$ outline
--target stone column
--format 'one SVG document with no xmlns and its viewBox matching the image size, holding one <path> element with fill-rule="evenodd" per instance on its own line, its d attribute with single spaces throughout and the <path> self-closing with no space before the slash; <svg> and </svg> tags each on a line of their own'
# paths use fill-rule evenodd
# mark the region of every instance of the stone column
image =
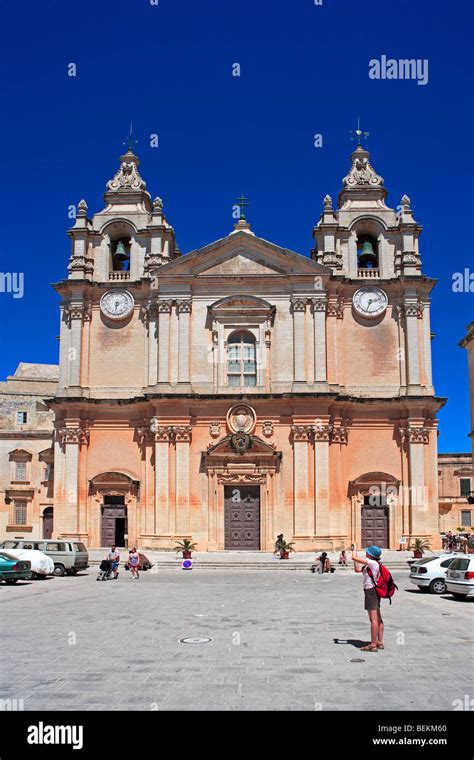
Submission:
<svg viewBox="0 0 474 760">
<path fill-rule="evenodd" d="M 56 534 L 63 536 L 76 535 L 78 531 L 79 463 L 80 446 L 89 442 L 89 431 L 85 428 L 78 426 L 60 428 L 58 432 L 60 444 L 64 449 L 63 470 L 62 474 L 63 486 L 61 503 L 55 506 Z"/>
<path fill-rule="evenodd" d="M 82 339 L 82 329 L 85 306 L 82 302 L 71 302 L 66 308 L 66 318 L 68 319 L 70 327 L 70 337 L 67 357 L 68 369 L 68 386 L 81 386 L 81 380 Z"/>
<path fill-rule="evenodd" d="M 294 502 L 294 536 L 310 536 L 314 535 L 314 511 L 310 492 L 309 479 L 309 447 L 312 436 L 312 425 L 300 425 L 296 424 L 291 427 L 293 442 L 294 466 L 294 492 L 293 496 Z"/>
<path fill-rule="evenodd" d="M 158 301 L 158 363 L 158 383 L 169 383 L 169 351 L 170 317 L 172 301 Z"/>
<path fill-rule="evenodd" d="M 148 385 L 156 385 L 158 378 L 158 341 L 157 337 L 158 317 L 158 313 L 157 304 L 153 302 L 148 304 L 147 309 L 146 318 L 148 330 L 148 376 L 147 381 Z"/>
<path fill-rule="evenodd" d="M 110 256 L 110 237 L 106 234 L 101 241 L 98 253 L 98 262 L 96 262 L 96 277 L 98 280 L 104 282 L 109 280 L 109 271 L 111 267 Z"/>
<path fill-rule="evenodd" d="M 407 372 L 407 386 L 416 386 L 420 385 L 419 339 L 418 338 L 418 320 L 422 318 L 423 312 L 423 308 L 418 302 L 407 301 L 404 306 L 406 335 L 406 350 Z"/>
<path fill-rule="evenodd" d="M 311 308 L 313 316 L 314 348 L 314 382 L 327 382 L 326 345 L 326 312 L 327 304 L 325 295 L 320 295 L 311 299 Z"/>
<path fill-rule="evenodd" d="M 432 532 L 427 526 L 428 510 L 429 506 L 427 493 L 428 491 L 425 472 L 424 459 L 424 445 L 429 444 L 429 438 L 430 428 L 409 425 L 400 429 L 401 440 L 408 452 L 409 494 L 404 487 L 402 494 L 404 501 L 408 498 L 410 507 L 409 512 L 409 520 L 410 536 L 415 537 L 422 537 Z"/>
<path fill-rule="evenodd" d="M 174 533 L 174 525 L 170 525 L 169 471 L 170 444 L 173 437 L 173 430 L 171 426 L 167 426 L 159 425 L 157 418 L 153 418 L 151 422 L 150 429 L 154 437 L 155 467 L 155 477 L 154 532 L 158 535 L 169 535 Z"/>
<path fill-rule="evenodd" d="M 190 317 L 192 305 L 191 299 L 177 300 L 176 310 L 179 322 L 178 333 L 178 383 L 190 383 Z"/>
<path fill-rule="evenodd" d="M 174 431 L 176 450 L 176 531 L 178 535 L 189 535 L 190 531 L 190 446 L 192 429 L 190 425 L 174 426 Z"/>
<path fill-rule="evenodd" d="M 330 537 L 329 494 L 329 449 L 332 427 L 329 423 L 329 417 L 317 423 L 314 427 L 314 459 L 315 481 L 315 502 L 314 506 L 315 516 L 315 534 L 319 537 Z"/>
<path fill-rule="evenodd" d="M 432 362 L 431 339 L 430 310 L 430 302 L 428 300 L 423 303 L 423 344 L 424 366 L 425 382 L 426 386 L 431 387 L 433 383 L 432 378 Z"/>
<path fill-rule="evenodd" d="M 293 316 L 293 354 L 294 376 L 294 382 L 306 382 L 305 363 L 305 324 L 306 298 L 302 297 L 291 297 L 291 308 Z"/>
<path fill-rule="evenodd" d="M 60 335 L 59 358 L 59 389 L 65 388 L 68 384 L 69 380 L 69 363 L 68 359 L 70 340 L 70 326 L 68 309 L 64 304 L 60 304 Z"/>
<path fill-rule="evenodd" d="M 81 365 L 80 378 L 82 386 L 89 386 L 89 370 L 90 348 L 90 338 L 92 314 L 92 304 L 89 302 L 85 302 L 83 308 L 83 317 L 82 346 Z"/>
<path fill-rule="evenodd" d="M 54 445 L 54 504 L 56 508 L 56 512 L 54 524 L 54 535 L 56 535 L 58 524 L 57 516 L 61 512 L 65 499 L 64 495 L 65 489 L 65 447 L 62 442 L 63 438 L 61 431 L 61 427 L 62 423 L 58 423 L 60 427 L 56 426 L 56 431 Z"/>
</svg>

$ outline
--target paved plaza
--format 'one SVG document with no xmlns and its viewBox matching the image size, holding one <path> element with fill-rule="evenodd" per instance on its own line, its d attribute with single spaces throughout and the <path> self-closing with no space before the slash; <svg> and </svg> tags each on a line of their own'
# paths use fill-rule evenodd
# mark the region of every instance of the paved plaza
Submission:
<svg viewBox="0 0 474 760">
<path fill-rule="evenodd" d="M 24 709 L 81 710 L 250 710 L 453 710 L 453 702 L 472 694 L 472 657 L 473 651 L 472 602 L 420 593 L 408 580 L 408 570 L 393 570 L 399 589 L 392 606 L 382 603 L 386 629 L 386 649 L 373 654 L 359 651 L 362 642 L 368 642 L 368 617 L 363 608 L 362 579 L 349 568 L 328 577 L 299 572 L 230 568 L 181 570 L 178 566 L 145 573 L 135 582 L 122 568 L 118 581 L 96 582 L 96 567 L 91 567 L 88 574 L 20 584 L 13 587 L 0 586 L 2 609 L 1 699 L 23 700 Z M 213 640 L 207 643 L 180 643 L 183 638 Z"/>
</svg>

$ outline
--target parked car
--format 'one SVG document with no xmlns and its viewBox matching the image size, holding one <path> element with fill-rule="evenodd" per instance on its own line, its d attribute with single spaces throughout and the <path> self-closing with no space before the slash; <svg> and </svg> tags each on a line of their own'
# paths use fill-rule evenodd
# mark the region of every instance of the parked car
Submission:
<svg viewBox="0 0 474 760">
<path fill-rule="evenodd" d="M 41 551 L 53 560 L 54 564 L 54 574 L 58 576 L 70 575 L 74 575 L 79 571 L 89 568 L 89 557 L 85 544 L 78 542 L 47 539 L 12 539 L 1 542 L 0 547 L 8 551 L 12 548 L 19 549 L 31 549 Z"/>
<path fill-rule="evenodd" d="M 13 584 L 20 580 L 25 580 L 31 577 L 31 562 L 26 560 L 20 560 L 3 552 L 0 552 L 0 581 L 4 581 L 7 584 Z"/>
<path fill-rule="evenodd" d="M 34 578 L 44 578 L 49 575 L 53 575 L 54 571 L 54 564 L 53 560 L 41 551 L 24 549 L 9 548 L 7 553 L 11 556 L 31 563 L 31 567 L 30 576 Z"/>
<path fill-rule="evenodd" d="M 418 586 L 420 590 L 427 591 L 436 594 L 443 594 L 447 592 L 446 581 L 446 573 L 451 564 L 460 554 L 450 553 L 448 554 L 436 555 L 417 560 L 411 565 L 410 574 L 410 578 L 411 582 Z"/>
<path fill-rule="evenodd" d="M 474 556 L 469 556 L 459 557 L 459 554 L 450 565 L 447 574 L 447 591 L 452 594 L 455 598 L 461 599 L 465 599 L 470 596 L 474 596 Z"/>
</svg>

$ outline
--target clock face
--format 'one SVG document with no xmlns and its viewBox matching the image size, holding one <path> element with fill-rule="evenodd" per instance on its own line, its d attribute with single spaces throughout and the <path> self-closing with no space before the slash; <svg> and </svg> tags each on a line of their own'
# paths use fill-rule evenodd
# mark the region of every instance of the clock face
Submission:
<svg viewBox="0 0 474 760">
<path fill-rule="evenodd" d="M 379 316 L 385 312 L 388 304 L 388 298 L 385 292 L 377 287 L 368 286 L 359 289 L 354 293 L 353 300 L 353 304 L 356 311 L 362 316 L 370 318 Z"/>
<path fill-rule="evenodd" d="M 118 289 L 114 289 L 107 292 L 101 297 L 100 306 L 102 313 L 110 319 L 115 320 L 121 320 L 129 316 L 133 309 L 134 305 L 134 301 L 133 296 L 127 291 Z"/>
</svg>

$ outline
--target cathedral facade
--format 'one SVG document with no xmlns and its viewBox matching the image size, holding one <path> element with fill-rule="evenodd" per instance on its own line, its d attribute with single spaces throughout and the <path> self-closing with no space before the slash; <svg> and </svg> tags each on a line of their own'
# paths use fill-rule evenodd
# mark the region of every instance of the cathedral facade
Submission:
<svg viewBox="0 0 474 760">
<path fill-rule="evenodd" d="M 430 295 L 436 282 L 422 273 L 418 240 L 421 230 L 404 195 L 397 211 L 388 207 L 383 179 L 373 170 L 368 152 L 358 144 L 336 204 L 326 195 L 323 211 L 313 231 L 315 246 L 309 258 L 258 237 L 242 215 L 228 236 L 182 256 L 159 197 L 153 201 L 139 172 L 139 160 L 131 150 L 121 157 L 119 170 L 107 185 L 104 209 L 89 218 L 86 202 L 80 201 L 74 227 L 69 232 L 73 246 L 66 279 L 54 285 L 61 299 L 59 382 L 49 406 L 54 413 L 54 537 L 75 538 L 94 548 L 115 544 L 168 549 L 184 537 L 192 537 L 200 550 L 271 550 L 279 532 L 303 551 L 375 543 L 392 549 L 419 537 L 438 547 L 437 412 L 444 402 L 434 395 L 431 367 Z"/>
</svg>

